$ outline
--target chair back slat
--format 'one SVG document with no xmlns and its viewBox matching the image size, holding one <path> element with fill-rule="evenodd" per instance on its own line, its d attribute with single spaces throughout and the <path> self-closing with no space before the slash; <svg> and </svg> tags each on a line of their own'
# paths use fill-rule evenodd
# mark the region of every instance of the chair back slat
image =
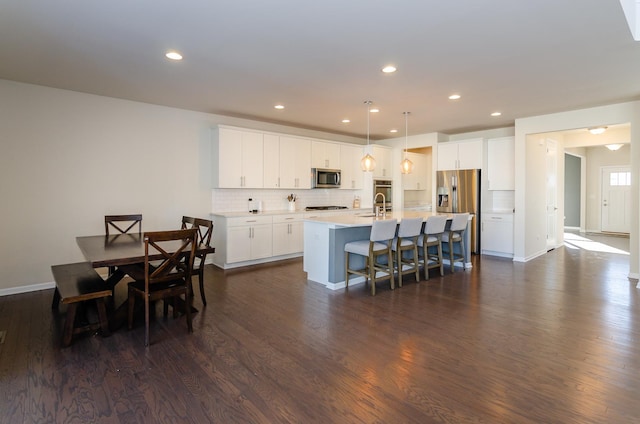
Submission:
<svg viewBox="0 0 640 424">
<path fill-rule="evenodd" d="M 387 219 L 383 220 L 377 220 L 373 222 L 370 237 L 370 241 L 374 242 L 392 240 L 395 236 L 397 224 L 397 219 Z"/>
<path fill-rule="evenodd" d="M 178 230 L 151 232 L 145 232 L 144 236 L 145 244 L 145 285 L 147 290 L 151 284 L 181 279 L 184 280 L 190 277 L 195 254 L 197 235 L 196 229 L 185 229 L 183 230 Z M 160 259 L 150 259 L 150 257 L 160 254 Z"/>
<path fill-rule="evenodd" d="M 427 220 L 425 225 L 425 229 L 424 233 L 430 235 L 442 234 L 445 230 L 446 225 L 447 217 L 442 215 L 433 215 L 435 216 L 430 216 Z"/>
<path fill-rule="evenodd" d="M 197 243 L 209 246 L 210 244 L 213 231 L 213 222 L 210 220 L 185 216 L 183 216 L 181 229 L 187 229 L 196 228 L 198 237 Z"/>
<path fill-rule="evenodd" d="M 127 215 L 105 215 L 104 219 L 105 223 L 105 234 L 108 236 L 110 232 L 110 229 L 115 229 L 120 234 L 127 234 L 133 228 L 137 225 L 138 227 L 138 234 L 141 234 L 141 228 L 142 214 L 131 214 Z M 123 228 L 128 222 L 129 224 L 124 230 Z M 122 223 L 119 226 L 118 223 Z"/>
<path fill-rule="evenodd" d="M 411 237 L 418 236 L 422 230 L 423 218 L 405 218 L 400 221 L 398 229 L 398 237 L 406 238 Z"/>
<path fill-rule="evenodd" d="M 457 232 L 462 231 L 466 229 L 468 223 L 469 213 L 461 213 L 459 214 L 454 214 L 450 228 L 450 231 Z"/>
</svg>

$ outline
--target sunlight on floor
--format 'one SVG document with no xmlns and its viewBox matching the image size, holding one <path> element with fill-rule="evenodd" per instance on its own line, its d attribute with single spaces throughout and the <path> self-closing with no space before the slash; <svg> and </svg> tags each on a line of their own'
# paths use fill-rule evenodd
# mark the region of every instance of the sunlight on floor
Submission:
<svg viewBox="0 0 640 424">
<path fill-rule="evenodd" d="M 564 233 L 564 246 L 571 249 L 582 249 L 595 252 L 615 253 L 616 254 L 629 255 L 629 252 L 597 241 L 592 240 L 583 236 L 573 233 Z"/>
</svg>

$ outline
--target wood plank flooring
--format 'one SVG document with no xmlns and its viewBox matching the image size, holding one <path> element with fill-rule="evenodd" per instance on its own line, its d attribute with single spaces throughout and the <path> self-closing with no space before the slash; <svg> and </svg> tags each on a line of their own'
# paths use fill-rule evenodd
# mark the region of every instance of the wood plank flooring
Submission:
<svg viewBox="0 0 640 424">
<path fill-rule="evenodd" d="M 151 323 L 151 347 L 144 349 L 144 324 L 139 320 L 133 330 L 120 329 L 106 339 L 96 335 L 77 339 L 70 348 L 60 349 L 61 316 L 50 311 L 51 290 L 0 298 L 0 331 L 7 331 L 0 347 L 0 422 L 5 423 L 165 423 L 640 423 L 640 291 L 627 278 L 627 255 L 565 247 L 524 264 L 486 256 L 473 258 L 474 268 L 420 282 L 407 278 L 403 287 L 390 292 L 388 284 L 379 282 L 375 298 L 364 284 L 334 292 L 307 280 L 300 259 L 224 272 L 210 265 L 205 272 L 208 306 L 204 309 L 196 293 L 193 335 L 187 333 L 184 317 L 163 319 L 160 306 L 156 320 Z"/>
</svg>

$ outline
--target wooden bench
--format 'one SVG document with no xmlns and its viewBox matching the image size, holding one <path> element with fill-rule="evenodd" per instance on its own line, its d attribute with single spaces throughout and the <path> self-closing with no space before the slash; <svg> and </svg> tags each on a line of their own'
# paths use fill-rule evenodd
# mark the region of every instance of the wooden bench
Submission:
<svg viewBox="0 0 640 424">
<path fill-rule="evenodd" d="M 57 310 L 60 302 L 68 306 L 64 327 L 62 344 L 66 347 L 71 344 L 73 335 L 101 329 L 102 335 L 106 336 L 110 335 L 106 307 L 105 298 L 112 296 L 112 292 L 106 283 L 88 262 L 57 265 L 51 267 L 56 286 L 51 309 Z M 76 326 L 75 324 L 78 305 L 89 300 L 95 300 L 97 307 L 99 322 Z"/>
</svg>

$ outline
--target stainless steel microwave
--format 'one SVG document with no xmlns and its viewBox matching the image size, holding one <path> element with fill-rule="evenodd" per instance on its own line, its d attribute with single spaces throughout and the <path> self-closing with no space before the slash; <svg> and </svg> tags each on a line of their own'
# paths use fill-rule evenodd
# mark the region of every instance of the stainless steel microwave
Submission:
<svg viewBox="0 0 640 424">
<path fill-rule="evenodd" d="M 340 188 L 341 180 L 341 170 L 335 169 L 312 168 L 312 179 L 311 184 L 313 188 Z"/>
</svg>

